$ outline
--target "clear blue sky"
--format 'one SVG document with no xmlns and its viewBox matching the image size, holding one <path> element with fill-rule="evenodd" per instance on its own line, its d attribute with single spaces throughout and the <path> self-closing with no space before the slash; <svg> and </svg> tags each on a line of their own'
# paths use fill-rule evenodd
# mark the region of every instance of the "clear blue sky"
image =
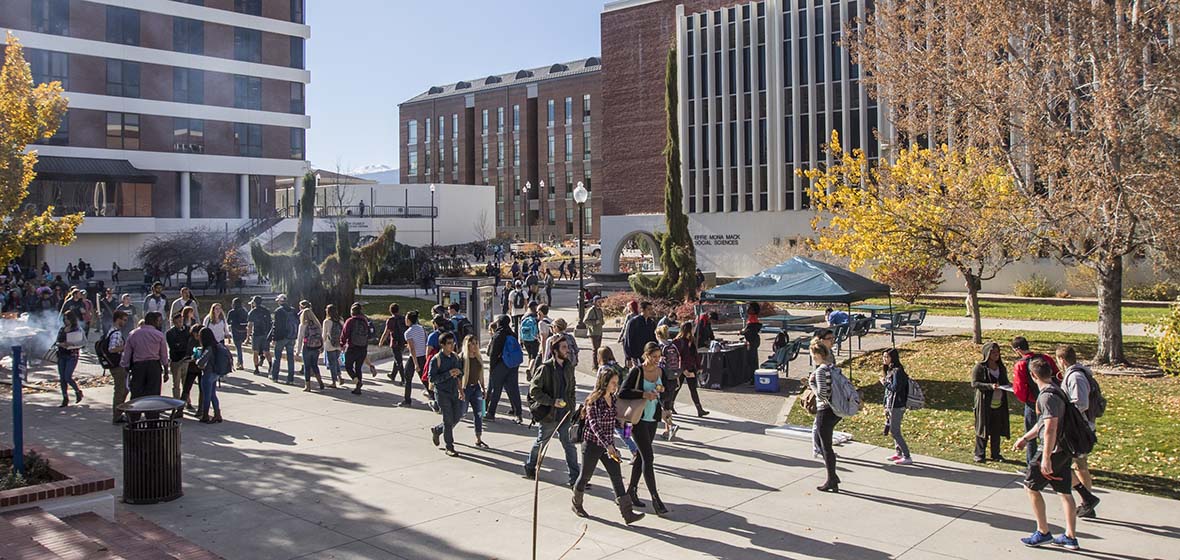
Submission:
<svg viewBox="0 0 1180 560">
<path fill-rule="evenodd" d="M 386 164 L 397 168 L 397 104 L 435 85 L 600 55 L 599 26 L 603 0 L 308 0 L 307 19 L 313 34 L 307 45 L 307 64 L 313 82 L 307 88 L 307 111 L 313 122 L 307 138 L 309 158 L 317 167 L 351 169 L 370 164 Z"/>
</svg>

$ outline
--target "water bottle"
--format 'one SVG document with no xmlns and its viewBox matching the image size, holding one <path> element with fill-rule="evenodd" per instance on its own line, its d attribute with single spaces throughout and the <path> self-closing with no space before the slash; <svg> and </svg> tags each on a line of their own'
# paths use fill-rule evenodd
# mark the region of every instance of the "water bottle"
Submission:
<svg viewBox="0 0 1180 560">
<path fill-rule="evenodd" d="M 479 409 L 478 413 L 481 418 L 486 417 L 486 400 L 481 397 L 479 400 Z"/>
</svg>

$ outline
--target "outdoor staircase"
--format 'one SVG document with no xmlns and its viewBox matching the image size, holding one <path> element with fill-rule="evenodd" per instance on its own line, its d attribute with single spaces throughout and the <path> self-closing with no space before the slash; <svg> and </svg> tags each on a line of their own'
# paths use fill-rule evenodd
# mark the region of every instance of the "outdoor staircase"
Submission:
<svg viewBox="0 0 1180 560">
<path fill-rule="evenodd" d="M 0 514 L 0 560 L 42 559 L 91 560 L 217 560 L 221 558 L 131 512 L 117 512 L 115 523 L 93 513 L 86 513 L 61 519 L 38 508 L 32 508 Z"/>
<path fill-rule="evenodd" d="M 238 228 L 234 233 L 234 241 L 237 246 L 248 246 L 252 241 L 266 232 L 281 222 L 283 218 L 279 216 L 266 216 L 253 218 Z"/>
</svg>

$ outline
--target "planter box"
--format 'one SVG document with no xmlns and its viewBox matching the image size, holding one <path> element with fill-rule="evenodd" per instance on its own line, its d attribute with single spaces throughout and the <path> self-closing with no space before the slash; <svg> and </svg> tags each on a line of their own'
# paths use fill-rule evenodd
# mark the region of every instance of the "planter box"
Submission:
<svg viewBox="0 0 1180 560">
<path fill-rule="evenodd" d="M 26 453 L 33 451 L 48 459 L 55 481 L 0 492 L 0 513 L 34 507 L 38 507 L 59 517 L 91 512 L 114 521 L 114 478 L 67 457 L 37 446 L 26 446 Z M 0 458 L 11 458 L 13 454 L 12 448 L 0 449 Z"/>
</svg>

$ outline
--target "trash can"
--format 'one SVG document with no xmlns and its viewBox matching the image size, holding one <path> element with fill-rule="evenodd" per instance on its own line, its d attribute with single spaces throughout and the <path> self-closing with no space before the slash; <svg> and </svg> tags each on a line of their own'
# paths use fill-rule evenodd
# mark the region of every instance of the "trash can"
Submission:
<svg viewBox="0 0 1180 560">
<path fill-rule="evenodd" d="M 779 377 L 777 369 L 757 369 L 754 375 L 755 381 L 755 392 L 771 392 L 775 393 L 779 392 Z"/>
<path fill-rule="evenodd" d="M 184 401 L 158 396 L 145 396 L 120 405 L 118 409 L 129 418 L 123 429 L 123 502 L 130 504 L 151 504 L 173 500 L 182 496 L 180 422 L 177 415 L 183 410 Z"/>
</svg>

